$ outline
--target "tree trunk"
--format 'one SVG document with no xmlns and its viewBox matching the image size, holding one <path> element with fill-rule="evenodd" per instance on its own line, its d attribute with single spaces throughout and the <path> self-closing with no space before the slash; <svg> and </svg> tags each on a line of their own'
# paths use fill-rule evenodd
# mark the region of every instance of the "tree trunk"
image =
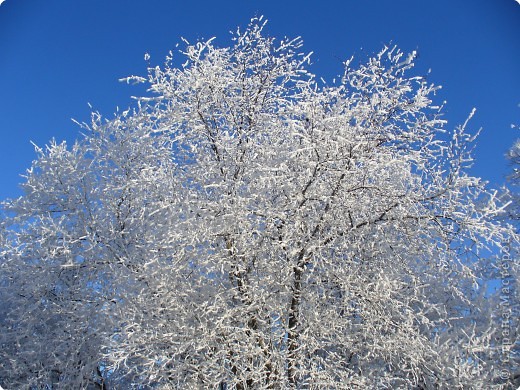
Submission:
<svg viewBox="0 0 520 390">
<path fill-rule="evenodd" d="M 293 291 L 290 308 L 288 322 L 288 378 L 289 382 L 293 388 L 297 388 L 297 355 L 299 332 L 299 310 L 301 298 L 301 281 L 303 270 L 303 265 L 301 259 L 298 262 L 297 266 L 293 267 L 294 280 L 292 289 Z"/>
</svg>

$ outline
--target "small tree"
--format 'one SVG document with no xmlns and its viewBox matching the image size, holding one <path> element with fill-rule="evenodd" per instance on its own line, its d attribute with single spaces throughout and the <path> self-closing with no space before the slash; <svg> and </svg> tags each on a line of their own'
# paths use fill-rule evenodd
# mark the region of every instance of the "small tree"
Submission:
<svg viewBox="0 0 520 390">
<path fill-rule="evenodd" d="M 395 48 L 384 48 L 377 56 L 353 69 L 349 60 L 338 83 L 322 86 L 306 68 L 310 57 L 299 53 L 301 39 L 277 41 L 264 35 L 262 17 L 233 35 L 234 46 L 218 49 L 211 40 L 186 46 L 184 64 L 177 68 L 171 55 L 164 68 L 149 68 L 148 78 L 130 77 L 128 81 L 148 82 L 153 96 L 140 99 L 137 109 L 104 122 L 96 113 L 83 138 L 70 149 L 55 143 L 40 152 L 24 183 L 25 196 L 5 204 L 3 267 L 4 330 L 2 344 L 14 347 L 0 352 L 0 358 L 13 364 L 0 366 L 1 384 L 50 383 L 63 387 L 131 383 L 149 387 L 243 389 L 295 388 L 500 388 L 504 383 L 494 365 L 494 325 L 485 319 L 483 278 L 493 265 L 485 259 L 513 236 L 510 228 L 495 221 L 505 206 L 481 180 L 467 174 L 474 137 L 467 134 L 465 125 L 447 133 L 441 111 L 430 99 L 437 89 L 418 76 L 406 76 L 413 66 L 414 54 L 407 56 Z M 30 356 L 37 367 L 22 371 L 12 368 Z M 25 318 L 19 311 L 30 305 L 39 309 Z M 57 379 L 49 374 L 60 369 Z"/>
</svg>

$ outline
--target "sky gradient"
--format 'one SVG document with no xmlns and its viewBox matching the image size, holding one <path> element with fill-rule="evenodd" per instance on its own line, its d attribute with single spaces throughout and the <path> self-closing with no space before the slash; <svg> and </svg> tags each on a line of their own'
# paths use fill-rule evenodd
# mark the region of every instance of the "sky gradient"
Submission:
<svg viewBox="0 0 520 390">
<path fill-rule="evenodd" d="M 119 82 L 120 78 L 132 75 L 145 75 L 148 64 L 142 57 L 149 52 L 151 66 L 163 64 L 165 57 L 183 37 L 192 42 L 200 38 L 217 37 L 217 46 L 230 45 L 229 31 L 246 25 L 252 16 L 264 15 L 269 21 L 266 32 L 276 37 L 303 37 L 305 51 L 313 51 L 311 70 L 328 81 L 342 72 L 342 62 L 354 55 L 361 60 L 377 52 L 386 44 L 395 44 L 405 52 L 417 50 L 419 54 L 415 74 L 428 74 L 429 81 L 444 87 L 436 96 L 436 103 L 447 101 L 445 108 L 448 130 L 464 122 L 474 106 L 478 110 L 469 127 L 473 130 L 483 129 L 475 151 L 476 163 L 471 172 L 500 187 L 509 169 L 504 154 L 520 133 L 511 127 L 511 123 L 520 123 L 520 5 L 514 0 L 350 0 L 322 1 L 284 0 L 189 1 L 160 0 L 7 0 L 0 5 L 0 154 L 0 200 L 21 195 L 18 185 L 22 180 L 21 176 L 36 156 L 31 141 L 43 147 L 52 137 L 72 143 L 80 134 L 80 129 L 70 120 L 88 121 L 90 113 L 89 103 L 106 117 L 111 117 L 117 106 L 122 109 L 134 104 L 130 96 L 143 94 L 142 89 Z"/>
</svg>

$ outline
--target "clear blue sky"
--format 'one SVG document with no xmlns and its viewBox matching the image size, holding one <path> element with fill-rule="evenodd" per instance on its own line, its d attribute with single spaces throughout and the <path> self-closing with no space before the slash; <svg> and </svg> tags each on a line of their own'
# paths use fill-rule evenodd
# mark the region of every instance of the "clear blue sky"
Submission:
<svg viewBox="0 0 520 390">
<path fill-rule="evenodd" d="M 246 24 L 254 15 L 264 15 L 269 20 L 268 33 L 275 36 L 303 36 L 306 51 L 313 51 L 313 72 L 329 80 L 341 72 L 341 62 L 354 54 L 360 58 L 378 51 L 386 43 L 393 42 L 405 51 L 419 50 L 417 73 L 424 74 L 431 67 L 430 81 L 444 86 L 437 101 L 447 100 L 447 117 L 451 127 L 463 122 L 474 106 L 478 112 L 470 124 L 473 129 L 484 128 L 476 152 L 477 162 L 472 173 L 501 186 L 508 169 L 503 155 L 520 133 L 510 128 L 511 123 L 520 123 L 520 5 L 514 0 L 351 0 L 322 1 L 288 0 L 183 0 L 6 0 L 0 6 L 0 199 L 20 195 L 21 175 L 35 157 L 31 141 L 43 146 L 53 137 L 71 142 L 79 136 L 79 129 L 71 120 L 87 121 L 89 117 L 88 103 L 107 117 L 118 107 L 125 108 L 131 104 L 130 95 L 140 94 L 140 90 L 117 81 L 120 77 L 146 74 L 145 52 L 151 53 L 151 65 L 162 64 L 166 55 L 183 36 L 191 41 L 216 36 L 218 45 L 229 45 L 229 31 Z"/>
</svg>

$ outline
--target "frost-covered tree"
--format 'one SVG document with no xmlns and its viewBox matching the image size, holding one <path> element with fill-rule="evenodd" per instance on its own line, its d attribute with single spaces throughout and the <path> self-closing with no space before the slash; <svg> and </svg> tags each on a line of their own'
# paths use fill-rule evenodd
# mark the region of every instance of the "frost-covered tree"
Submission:
<svg viewBox="0 0 520 390">
<path fill-rule="evenodd" d="M 507 157 L 512 167 L 512 171 L 508 178 L 512 186 L 516 187 L 520 186 L 520 139 L 518 139 L 509 150 L 507 154 Z M 510 215 L 514 220 L 520 220 L 520 195 L 518 195 L 518 191 L 515 191 L 514 193 L 512 202 L 510 210 L 511 210 Z"/>
<path fill-rule="evenodd" d="M 496 220 L 506 206 L 480 179 L 467 174 L 474 137 L 466 132 L 466 124 L 448 132 L 439 107 L 431 101 L 437 88 L 418 76 L 409 76 L 415 57 L 388 47 L 362 65 L 347 61 L 343 75 L 333 85 L 322 85 L 308 69 L 309 56 L 300 54 L 301 39 L 276 40 L 263 35 L 264 20 L 254 18 L 246 30 L 234 33 L 232 47 L 218 48 L 212 40 L 187 44 L 180 62 L 171 54 L 164 67 L 149 68 L 148 77 L 130 77 L 128 81 L 147 82 L 152 96 L 139 99 L 138 107 L 105 121 L 94 113 L 92 123 L 84 126 L 85 137 L 70 149 L 56 142 L 41 150 L 26 178 L 23 196 L 4 205 L 2 238 L 0 386 L 106 387 L 250 389 L 451 388 L 501 388 L 507 386 L 496 362 L 496 325 L 488 314 L 485 281 L 494 263 L 487 260 L 515 238 L 513 230 Z"/>
<path fill-rule="evenodd" d="M 114 331 L 113 305 L 122 304 L 122 299 L 139 290 L 135 274 L 144 254 L 160 234 L 153 225 L 158 219 L 142 219 L 147 202 L 172 190 L 163 186 L 164 177 L 172 177 L 168 163 L 170 150 L 149 135 L 149 123 L 142 117 L 114 120 L 98 128 L 99 118 L 95 119 L 88 137 L 68 151 L 65 143 L 51 143 L 45 150 L 37 149 L 38 157 L 27 174 L 23 197 L 5 204 L 5 210 L 11 218 L 3 218 L 1 291 L 0 340 L 1 347 L 0 386 L 3 380 L 8 389 L 44 383 L 63 384 L 63 388 L 79 388 L 87 386 L 105 387 L 106 365 L 103 359 L 103 348 Z M 143 177 L 142 182 L 136 183 L 137 176 Z"/>
<path fill-rule="evenodd" d="M 517 387 L 520 387 L 520 340 L 519 336 L 520 326 L 520 288 L 519 284 L 520 268 L 520 247 L 516 245 L 509 245 L 501 255 L 498 264 L 499 294 L 495 294 L 495 307 L 500 308 L 493 313 L 500 316 L 501 329 L 497 338 L 502 346 L 501 356 L 505 363 L 504 369 L 509 373 L 509 382 Z M 520 233 L 520 194 L 518 190 L 520 183 L 520 140 L 517 140 L 509 150 L 506 156 L 511 166 L 511 171 L 507 178 L 510 185 L 510 202 L 506 218 L 510 220 L 515 224 L 516 232 Z M 515 124 L 511 128 L 519 128 Z"/>
</svg>

